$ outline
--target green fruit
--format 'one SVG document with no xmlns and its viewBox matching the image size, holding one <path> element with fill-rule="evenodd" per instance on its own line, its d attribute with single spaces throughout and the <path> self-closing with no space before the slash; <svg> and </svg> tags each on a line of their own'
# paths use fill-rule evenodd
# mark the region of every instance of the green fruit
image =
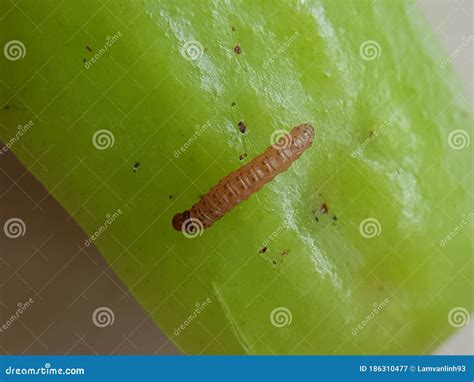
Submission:
<svg viewBox="0 0 474 382">
<path fill-rule="evenodd" d="M 472 259 L 468 227 L 443 245 L 439 245 L 470 210 L 469 189 L 472 184 L 470 148 L 450 148 L 449 133 L 472 126 L 473 121 L 452 69 L 439 67 L 446 58 L 415 4 L 398 1 L 316 1 L 277 3 L 266 1 L 180 1 L 78 0 L 65 2 L 28 0 L 20 3 L 4 16 L 0 28 L 3 43 L 18 39 L 27 53 L 14 60 L 11 52 L 0 60 L 2 77 L 0 138 L 90 235 L 100 230 L 93 241 L 131 292 L 164 331 L 185 353 L 361 353 L 406 354 L 429 353 L 455 329 L 448 322 L 448 312 L 455 307 L 473 308 L 471 291 Z M 170 226 L 173 215 L 188 208 L 218 180 L 270 146 L 271 133 L 303 123 L 312 123 L 316 131 L 314 145 L 287 171 L 196 238 L 189 240 Z M 16 141 L 17 125 L 33 124 Z M 246 134 L 239 132 L 238 122 L 245 121 Z"/>
</svg>

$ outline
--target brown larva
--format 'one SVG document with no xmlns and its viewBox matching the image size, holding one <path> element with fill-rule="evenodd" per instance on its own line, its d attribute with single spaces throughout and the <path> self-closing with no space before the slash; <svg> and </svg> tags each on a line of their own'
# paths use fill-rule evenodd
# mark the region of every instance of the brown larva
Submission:
<svg viewBox="0 0 474 382">
<path fill-rule="evenodd" d="M 242 167 L 223 178 L 189 210 L 177 214 L 173 217 L 172 225 L 175 230 L 181 231 L 186 230 L 187 223 L 191 222 L 192 230 L 200 229 L 209 227 L 231 209 L 258 191 L 280 173 L 288 169 L 293 162 L 301 156 L 304 151 L 311 145 L 314 135 L 314 128 L 309 124 L 302 124 L 292 129 L 290 133 L 279 136 L 276 143 L 269 147 L 261 154 Z"/>
</svg>

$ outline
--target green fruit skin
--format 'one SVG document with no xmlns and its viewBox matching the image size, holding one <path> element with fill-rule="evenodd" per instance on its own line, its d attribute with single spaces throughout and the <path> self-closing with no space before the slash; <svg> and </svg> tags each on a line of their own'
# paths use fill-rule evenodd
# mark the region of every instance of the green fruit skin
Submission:
<svg viewBox="0 0 474 382">
<path fill-rule="evenodd" d="M 4 0 L 8 12 L 0 25 L 2 44 L 15 39 L 24 42 L 27 54 L 16 62 L 1 58 L 0 140 L 8 143 L 17 132 L 17 124 L 35 123 L 10 149 L 91 236 L 105 223 L 107 213 L 122 212 L 93 242 L 150 316 L 186 354 L 416 354 L 432 352 L 455 328 L 448 323 L 448 312 L 456 306 L 472 311 L 472 222 L 444 245 L 439 244 L 471 210 L 472 164 L 470 147 L 454 151 L 447 142 L 450 131 L 469 128 L 473 121 L 461 87 L 451 68 L 439 66 L 447 58 L 415 3 L 400 1 L 290 1 L 275 4 L 269 1 L 172 1 L 78 0 L 65 2 L 25 0 L 13 8 Z M 316 131 L 314 143 L 292 167 L 195 239 L 188 239 L 171 228 L 172 215 L 188 208 L 218 180 L 265 150 L 275 129 L 288 129 L 300 123 L 312 123 Z M 91 139 L 98 129 L 111 130 L 115 145 L 105 150 L 96 150 Z M 382 232 L 369 240 L 360 234 L 359 225 L 366 218 L 378 219 Z M 358 49 L 366 40 L 375 40 L 380 46 L 380 57 L 364 61 Z M 271 323 L 271 312 L 279 306 L 291 311 L 291 324 L 279 328 Z M 195 39 L 204 47 L 201 57 L 190 61 L 183 56 L 182 45 Z M 375 131 L 376 135 L 357 157 L 351 156 Z M 243 119 L 248 131 L 243 135 L 236 126 Z M 314 216 L 325 202 L 329 213 Z M 183 154 L 174 155 L 192 137 Z M 104 52 L 108 37 L 117 38 Z M 195 305 L 209 299 L 199 313 Z M 199 135 L 195 127 L 209 123 Z M 249 156 L 242 162 L 238 157 L 245 151 Z M 258 253 L 265 243 L 269 250 Z M 242 53 L 233 52 L 238 43 Z"/>
</svg>

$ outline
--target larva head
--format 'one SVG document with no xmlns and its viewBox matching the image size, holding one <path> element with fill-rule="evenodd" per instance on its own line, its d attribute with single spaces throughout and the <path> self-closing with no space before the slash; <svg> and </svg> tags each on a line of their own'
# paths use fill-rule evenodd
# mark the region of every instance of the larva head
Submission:
<svg viewBox="0 0 474 382">
<path fill-rule="evenodd" d="M 174 229 L 178 231 L 182 231 L 183 224 L 185 221 L 186 220 L 190 218 L 190 212 L 187 210 L 182 213 L 178 213 L 175 215 L 174 216 L 172 220 L 172 225 Z"/>
<path fill-rule="evenodd" d="M 312 142 L 314 135 L 314 128 L 309 124 L 304 124 L 297 126 L 295 129 L 299 135 L 305 135 L 306 140 L 310 142 Z"/>
<path fill-rule="evenodd" d="M 296 126 L 292 129 L 291 134 L 291 140 L 293 145 L 296 149 L 301 151 L 300 154 L 301 154 L 303 150 L 309 147 L 312 143 L 314 135 L 314 131 L 313 127 L 309 124 L 304 124 Z"/>
</svg>

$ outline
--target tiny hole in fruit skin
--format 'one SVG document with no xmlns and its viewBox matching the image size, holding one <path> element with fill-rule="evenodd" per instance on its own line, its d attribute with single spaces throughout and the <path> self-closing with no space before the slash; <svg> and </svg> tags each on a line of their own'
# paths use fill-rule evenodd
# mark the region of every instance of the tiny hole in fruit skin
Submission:
<svg viewBox="0 0 474 382">
<path fill-rule="evenodd" d="M 238 127 L 241 133 L 245 133 L 247 129 L 247 128 L 244 122 L 242 121 L 241 120 L 238 124 Z"/>
<path fill-rule="evenodd" d="M 327 203 L 325 202 L 321 205 L 320 209 L 320 213 L 323 214 L 327 214 L 329 209 Z"/>
</svg>

